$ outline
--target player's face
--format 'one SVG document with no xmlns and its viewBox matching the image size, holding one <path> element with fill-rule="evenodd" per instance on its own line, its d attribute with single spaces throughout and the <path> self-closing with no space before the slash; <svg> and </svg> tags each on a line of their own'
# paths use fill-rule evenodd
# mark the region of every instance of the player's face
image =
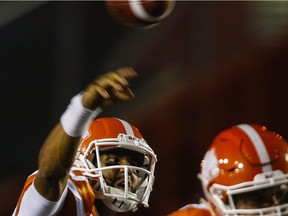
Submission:
<svg viewBox="0 0 288 216">
<path fill-rule="evenodd" d="M 280 185 L 269 188 L 264 189 L 250 192 L 237 195 L 235 198 L 236 202 L 235 203 L 237 209 L 253 209 L 266 208 L 281 205 L 288 203 L 288 185 L 284 184 Z"/>
<path fill-rule="evenodd" d="M 102 166 L 125 165 L 139 166 L 139 165 L 131 156 L 123 154 L 107 153 L 108 154 L 101 154 L 100 159 Z M 109 186 L 112 186 L 120 189 L 124 189 L 124 181 L 125 179 L 124 174 L 125 176 L 124 168 L 117 169 L 113 169 L 103 170 L 103 175 L 105 180 Z M 135 192 L 138 182 L 137 171 L 134 169 L 129 169 L 128 172 L 128 190 L 132 192 Z"/>
</svg>

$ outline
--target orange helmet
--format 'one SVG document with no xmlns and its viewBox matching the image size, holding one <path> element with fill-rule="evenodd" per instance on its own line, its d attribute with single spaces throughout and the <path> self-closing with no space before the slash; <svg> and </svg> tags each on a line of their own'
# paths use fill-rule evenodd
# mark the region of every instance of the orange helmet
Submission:
<svg viewBox="0 0 288 216">
<path fill-rule="evenodd" d="M 227 129 L 218 134 L 208 149 L 201 164 L 201 173 L 198 177 L 201 179 L 204 192 L 206 197 L 216 210 L 219 215 L 270 215 L 277 215 L 288 214 L 288 146 L 286 141 L 278 134 L 269 130 L 263 126 L 252 124 L 241 124 Z M 268 194 L 265 192 L 274 190 L 278 192 L 267 197 L 264 206 L 264 200 L 259 207 L 240 207 L 236 204 L 241 199 L 246 199 L 245 202 L 255 202 L 255 198 L 254 194 Z M 262 195 L 261 199 L 265 198 Z"/>
<path fill-rule="evenodd" d="M 154 174 L 155 164 L 157 160 L 154 151 L 150 148 L 137 128 L 125 121 L 117 118 L 100 118 L 92 121 L 88 129 L 86 134 L 83 135 L 78 151 L 73 169 L 80 170 L 90 181 L 98 198 L 103 200 L 106 205 L 113 210 L 119 212 L 125 212 L 131 210 L 136 211 L 141 204 L 148 208 L 148 202 L 154 181 Z M 116 151 L 119 150 L 123 150 L 130 154 L 133 154 L 140 158 L 141 164 L 139 165 L 116 165 L 106 166 L 101 164 L 100 157 L 101 153 L 107 151 Z M 103 171 L 109 169 L 123 169 L 125 173 L 125 184 L 123 189 L 120 189 L 107 184 L 103 175 Z M 137 189 L 133 192 L 128 190 L 128 170 L 133 169 L 137 171 L 139 183 Z"/>
</svg>

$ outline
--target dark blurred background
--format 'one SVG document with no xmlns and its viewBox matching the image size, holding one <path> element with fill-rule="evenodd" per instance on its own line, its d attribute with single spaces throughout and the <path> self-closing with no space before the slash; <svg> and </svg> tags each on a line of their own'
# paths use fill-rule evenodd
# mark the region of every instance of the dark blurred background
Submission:
<svg viewBox="0 0 288 216">
<path fill-rule="evenodd" d="M 288 2 L 282 1 L 276 2 L 272 1 L 238 2 L 177 1 L 173 12 L 159 25 L 151 29 L 141 30 L 124 26 L 115 21 L 108 13 L 103 1 L 73 1 L 69 2 L 21 1 L 0 1 L 0 60 L 1 142 L 0 160 L 3 170 L 0 177 L 0 216 L 7 216 L 12 214 L 26 177 L 37 168 L 38 151 L 47 135 L 64 111 L 72 96 L 78 93 L 93 79 L 104 72 L 124 66 L 131 66 L 139 73 L 139 77 L 131 83 L 137 97 L 131 102 L 118 104 L 102 113 L 102 116 L 116 116 L 127 120 L 138 127 L 151 147 L 156 151 L 158 159 L 154 189 L 151 196 L 149 208 L 142 208 L 132 215 L 162 216 L 189 203 L 197 202 L 202 195 L 200 182 L 196 177 L 202 157 L 213 138 L 220 131 L 235 124 L 244 123 L 257 123 L 262 124 L 288 138 L 288 91 L 287 87 L 288 75 Z"/>
</svg>

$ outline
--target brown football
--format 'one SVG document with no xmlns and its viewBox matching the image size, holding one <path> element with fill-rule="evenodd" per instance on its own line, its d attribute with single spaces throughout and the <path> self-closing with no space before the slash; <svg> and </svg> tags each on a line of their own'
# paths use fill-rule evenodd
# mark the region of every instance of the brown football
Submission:
<svg viewBox="0 0 288 216">
<path fill-rule="evenodd" d="M 154 26 L 159 23 L 169 15 L 173 9 L 175 4 L 176 0 L 164 0 L 160 1 L 152 0 L 106 0 L 105 3 L 107 9 L 113 18 L 114 18 L 119 22 L 125 25 L 138 28 L 148 28 Z"/>
</svg>

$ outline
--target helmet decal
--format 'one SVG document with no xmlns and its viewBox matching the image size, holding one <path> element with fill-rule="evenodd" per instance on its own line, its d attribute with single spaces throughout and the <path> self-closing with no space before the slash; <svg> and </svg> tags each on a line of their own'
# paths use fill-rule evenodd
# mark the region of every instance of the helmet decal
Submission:
<svg viewBox="0 0 288 216">
<path fill-rule="evenodd" d="M 204 158 L 201 163 L 202 171 L 203 176 L 210 180 L 214 177 L 218 175 L 220 170 L 219 169 L 217 166 L 218 162 L 215 151 L 214 147 L 213 149 L 209 150 L 204 157 Z"/>
<path fill-rule="evenodd" d="M 247 124 L 242 124 L 237 126 L 247 134 L 255 148 L 259 158 L 261 164 L 266 164 L 268 165 L 262 166 L 263 172 L 267 172 L 272 171 L 272 167 L 269 163 L 271 160 L 268 153 L 264 143 L 263 141 L 257 132 L 254 128 Z"/>
<path fill-rule="evenodd" d="M 133 135 L 135 135 L 132 128 L 129 123 L 121 119 L 116 118 L 118 119 L 116 120 L 119 120 L 123 125 L 126 131 L 127 135 L 135 136 Z"/>
</svg>

